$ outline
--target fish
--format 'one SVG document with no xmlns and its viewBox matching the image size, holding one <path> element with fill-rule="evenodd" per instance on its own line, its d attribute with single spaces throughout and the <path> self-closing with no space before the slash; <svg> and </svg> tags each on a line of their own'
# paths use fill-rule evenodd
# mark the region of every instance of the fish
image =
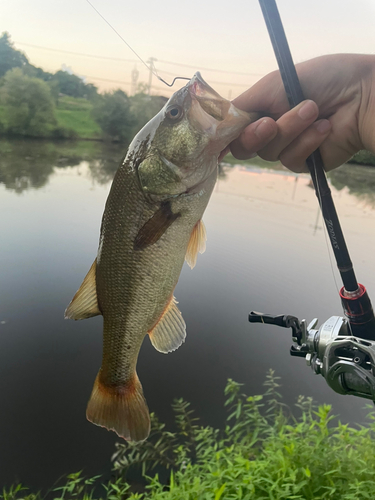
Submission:
<svg viewBox="0 0 375 500">
<path fill-rule="evenodd" d="M 204 81 L 199 72 L 192 79 L 172 96 L 163 108 L 134 138 L 114 177 L 103 215 L 97 257 L 65 312 L 65 318 L 77 320 L 103 315 L 103 351 L 102 364 L 95 381 L 86 412 L 87 419 L 94 424 L 114 431 L 126 440 L 136 442 L 146 440 L 150 431 L 150 418 L 148 408 L 136 370 L 137 358 L 144 339 L 147 334 L 154 348 L 162 354 L 176 350 L 186 339 L 186 325 L 173 295 L 184 261 L 192 268 L 196 265 L 197 255 L 206 249 L 206 232 L 202 218 L 217 179 L 219 155 L 258 115 L 239 110 L 229 101 L 223 98 Z"/>
</svg>

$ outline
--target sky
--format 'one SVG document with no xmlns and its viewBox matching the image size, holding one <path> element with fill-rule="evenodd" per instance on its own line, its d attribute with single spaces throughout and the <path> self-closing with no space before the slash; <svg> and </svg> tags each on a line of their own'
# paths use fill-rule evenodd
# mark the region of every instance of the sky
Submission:
<svg viewBox="0 0 375 500">
<path fill-rule="evenodd" d="M 236 97 L 277 66 L 258 0 L 179 0 L 90 0 L 95 7 L 137 53 L 146 61 L 151 57 L 156 58 L 155 66 L 160 76 L 169 82 L 176 76 L 192 77 L 196 70 L 201 71 L 203 78 L 222 95 L 227 98 Z M 94 83 L 102 92 L 120 87 L 128 93 L 132 92 L 131 79 L 135 67 L 139 73 L 137 83 L 149 83 L 149 71 L 127 46 L 85 0 L 4 0 L 0 5 L 0 32 L 8 31 L 17 49 L 24 51 L 31 63 L 51 72 L 59 70 L 64 65 L 80 76 L 84 76 L 87 83 Z M 295 63 L 325 54 L 338 53 L 375 53 L 375 0 L 277 0 L 278 6 Z M 153 77 L 151 93 L 169 96 L 185 83 L 176 83 L 172 90 Z"/>
</svg>

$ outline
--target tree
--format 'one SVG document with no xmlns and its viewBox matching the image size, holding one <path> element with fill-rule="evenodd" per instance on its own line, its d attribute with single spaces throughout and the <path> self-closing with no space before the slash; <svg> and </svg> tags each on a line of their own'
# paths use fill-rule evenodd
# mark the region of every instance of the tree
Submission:
<svg viewBox="0 0 375 500">
<path fill-rule="evenodd" d="M 26 56 L 21 52 L 15 49 L 11 41 L 9 33 L 3 32 L 0 38 L 0 77 L 4 76 L 7 72 L 13 68 L 18 67 L 22 68 L 28 64 L 28 60 Z"/>
<path fill-rule="evenodd" d="M 79 77 L 75 75 L 62 70 L 58 70 L 52 77 L 51 80 L 58 83 L 59 92 L 66 95 L 74 97 L 93 98 L 97 93 L 97 87 L 92 84 L 85 84 L 83 80 Z"/>
<path fill-rule="evenodd" d="M 44 81 L 49 82 L 53 78 L 53 74 L 49 72 L 46 72 L 40 68 L 35 66 L 31 64 L 27 64 L 23 69 L 24 74 L 28 76 L 40 79 Z"/>
<path fill-rule="evenodd" d="M 157 114 L 164 105 L 166 101 L 162 97 L 158 96 L 151 96 L 144 94 L 146 93 L 141 92 L 130 98 L 131 104 L 131 111 L 134 118 L 134 124 L 132 132 L 133 137 L 151 118 Z"/>
<path fill-rule="evenodd" d="M 39 79 L 25 76 L 20 68 L 14 68 L 7 72 L 4 78 L 4 83 L 1 89 L 1 99 L 4 106 L 4 111 L 7 132 L 18 135 L 35 136 L 42 136 L 47 135 L 52 125 L 56 123 L 54 112 L 55 108 L 50 89 L 47 83 Z"/>
<path fill-rule="evenodd" d="M 118 140 L 124 142 L 129 142 L 132 138 L 133 127 L 135 121 L 130 108 L 130 101 L 128 96 L 121 90 L 116 90 L 116 91 L 105 93 L 97 99 L 94 105 L 92 113 L 94 119 L 99 125 L 105 135 L 113 140 Z"/>
</svg>

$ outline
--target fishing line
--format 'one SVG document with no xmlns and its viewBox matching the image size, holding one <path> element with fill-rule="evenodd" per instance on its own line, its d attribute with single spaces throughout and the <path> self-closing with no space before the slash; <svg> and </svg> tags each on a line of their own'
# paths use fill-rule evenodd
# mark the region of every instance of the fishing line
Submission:
<svg viewBox="0 0 375 500">
<path fill-rule="evenodd" d="M 153 65 L 149 66 L 138 54 L 121 35 L 98 10 L 89 0 L 85 0 L 93 9 L 105 22 L 116 34 L 126 45 L 144 65 L 148 70 L 162 82 L 169 87 L 173 86 L 176 80 L 180 79 L 185 80 L 189 80 L 192 78 L 182 77 L 175 77 L 171 84 L 167 83 L 164 79 L 159 76 L 156 69 Z"/>
</svg>

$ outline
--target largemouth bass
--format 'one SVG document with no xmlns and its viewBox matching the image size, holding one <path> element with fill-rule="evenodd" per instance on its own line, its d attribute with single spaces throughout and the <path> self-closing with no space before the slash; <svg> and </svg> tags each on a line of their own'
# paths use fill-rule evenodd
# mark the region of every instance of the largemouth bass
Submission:
<svg viewBox="0 0 375 500">
<path fill-rule="evenodd" d="M 205 249 L 206 233 L 201 219 L 216 181 L 219 154 L 257 116 L 239 110 L 209 87 L 197 73 L 187 85 L 175 93 L 160 112 L 136 135 L 114 178 L 104 211 L 97 257 L 65 313 L 65 318 L 82 319 L 103 314 L 103 359 L 87 408 L 87 420 L 115 432 L 126 440 L 139 441 L 146 439 L 150 430 L 149 412 L 136 371 L 137 359 L 144 337 L 148 334 L 153 346 L 162 353 L 168 353 L 178 348 L 186 338 L 186 326 L 173 295 L 184 260 L 193 268 L 198 254 Z"/>
</svg>

